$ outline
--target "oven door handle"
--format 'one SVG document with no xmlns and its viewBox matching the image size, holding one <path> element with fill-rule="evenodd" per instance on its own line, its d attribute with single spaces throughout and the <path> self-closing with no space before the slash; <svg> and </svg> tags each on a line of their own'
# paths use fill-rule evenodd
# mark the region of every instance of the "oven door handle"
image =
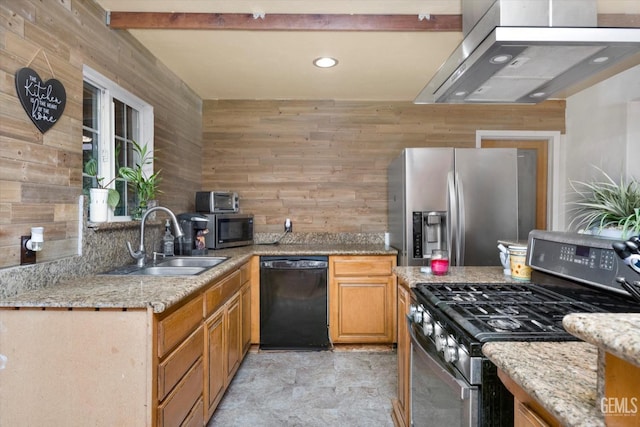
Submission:
<svg viewBox="0 0 640 427">
<path fill-rule="evenodd" d="M 457 378 L 441 366 L 441 364 L 434 360 L 433 356 L 422 347 L 418 341 L 412 326 L 412 322 L 411 318 L 408 314 L 406 317 L 411 344 L 425 356 L 424 360 L 433 372 L 453 391 L 459 391 L 461 400 L 465 400 L 469 398 L 471 390 L 476 388 Z"/>
</svg>

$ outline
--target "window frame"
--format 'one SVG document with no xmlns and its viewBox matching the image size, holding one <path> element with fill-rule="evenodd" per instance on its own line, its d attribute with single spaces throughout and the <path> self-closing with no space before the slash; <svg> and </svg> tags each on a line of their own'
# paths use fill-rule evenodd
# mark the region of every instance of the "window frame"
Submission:
<svg viewBox="0 0 640 427">
<path fill-rule="evenodd" d="M 146 145 L 151 153 L 154 149 L 154 119 L 153 106 L 125 89 L 87 65 L 83 65 L 83 81 L 97 88 L 100 93 L 97 104 L 98 118 L 98 127 L 100 131 L 98 135 L 98 167 L 99 175 L 104 178 L 106 183 L 116 177 L 116 162 L 114 149 L 115 133 L 115 123 L 114 98 L 138 111 L 138 126 L 139 134 L 136 142 L 142 146 Z M 107 222 L 131 221 L 131 215 L 115 216 L 110 209 Z M 153 174 L 154 165 L 152 161 L 142 167 L 147 177 Z M 111 182 L 108 188 L 115 188 L 115 182 Z"/>
</svg>

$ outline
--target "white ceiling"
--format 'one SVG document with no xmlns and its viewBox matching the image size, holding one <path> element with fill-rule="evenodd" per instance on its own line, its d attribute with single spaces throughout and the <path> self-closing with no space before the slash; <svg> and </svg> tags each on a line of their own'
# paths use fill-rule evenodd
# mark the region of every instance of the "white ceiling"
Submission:
<svg viewBox="0 0 640 427">
<path fill-rule="evenodd" d="M 460 32 L 396 32 L 294 31 L 148 30 L 128 30 L 135 37 L 204 99 L 278 99 L 412 101 L 463 38 Z M 105 10 L 151 12 L 263 13 L 332 14 L 415 14 L 418 20 L 418 14 L 461 14 L 461 0 L 262 0 L 96 0 Z M 640 8 L 639 0 L 599 0 L 598 13 L 621 13 Z M 317 69 L 311 62 L 318 56 L 332 56 L 339 60 L 338 66 L 330 69 Z"/>
</svg>

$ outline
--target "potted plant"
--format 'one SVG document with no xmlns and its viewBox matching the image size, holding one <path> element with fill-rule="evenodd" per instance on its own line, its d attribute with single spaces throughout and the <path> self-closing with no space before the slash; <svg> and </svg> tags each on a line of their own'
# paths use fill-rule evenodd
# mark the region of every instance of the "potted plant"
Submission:
<svg viewBox="0 0 640 427">
<path fill-rule="evenodd" d="M 596 182 L 569 181 L 577 197 L 575 201 L 570 202 L 574 207 L 569 211 L 575 214 L 569 226 L 591 230 L 597 234 L 606 235 L 608 230 L 613 229 L 617 231 L 611 237 L 626 238 L 632 235 L 640 234 L 640 185 L 637 180 L 632 178 L 626 182 L 622 176 L 619 184 L 603 171 L 599 169 L 604 177 L 604 181 Z"/>
<path fill-rule="evenodd" d="M 158 188 L 161 178 L 159 175 L 161 171 L 159 170 L 149 175 L 144 171 L 144 166 L 152 163 L 154 159 L 151 151 L 149 151 L 147 145 L 141 145 L 134 141 L 132 141 L 134 151 L 137 155 L 137 161 L 134 167 L 130 167 L 124 166 L 120 168 L 119 173 L 135 191 L 137 196 L 138 205 L 132 214 L 132 219 L 140 219 L 147 208 L 149 201 L 154 200 L 159 192 Z"/>
<path fill-rule="evenodd" d="M 108 209 L 114 209 L 118 204 L 120 200 L 120 194 L 114 189 L 108 187 L 115 179 L 115 178 L 104 184 L 104 177 L 98 177 L 98 164 L 96 159 L 92 158 L 85 164 L 84 173 L 95 179 L 98 186 L 90 189 L 90 211 L 89 209 L 90 216 L 89 220 L 92 222 L 105 222 L 108 218 Z"/>
</svg>

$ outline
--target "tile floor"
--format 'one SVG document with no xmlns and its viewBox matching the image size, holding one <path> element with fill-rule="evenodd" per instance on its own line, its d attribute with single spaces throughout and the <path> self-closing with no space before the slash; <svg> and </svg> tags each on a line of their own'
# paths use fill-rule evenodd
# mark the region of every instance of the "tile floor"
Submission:
<svg viewBox="0 0 640 427">
<path fill-rule="evenodd" d="M 391 418 L 391 400 L 396 394 L 396 351 L 319 351 L 315 352 L 253 352 L 248 354 L 210 421 L 207 427 L 286 426 L 343 426 L 347 427 L 370 426 L 382 427 L 393 426 Z"/>
</svg>

